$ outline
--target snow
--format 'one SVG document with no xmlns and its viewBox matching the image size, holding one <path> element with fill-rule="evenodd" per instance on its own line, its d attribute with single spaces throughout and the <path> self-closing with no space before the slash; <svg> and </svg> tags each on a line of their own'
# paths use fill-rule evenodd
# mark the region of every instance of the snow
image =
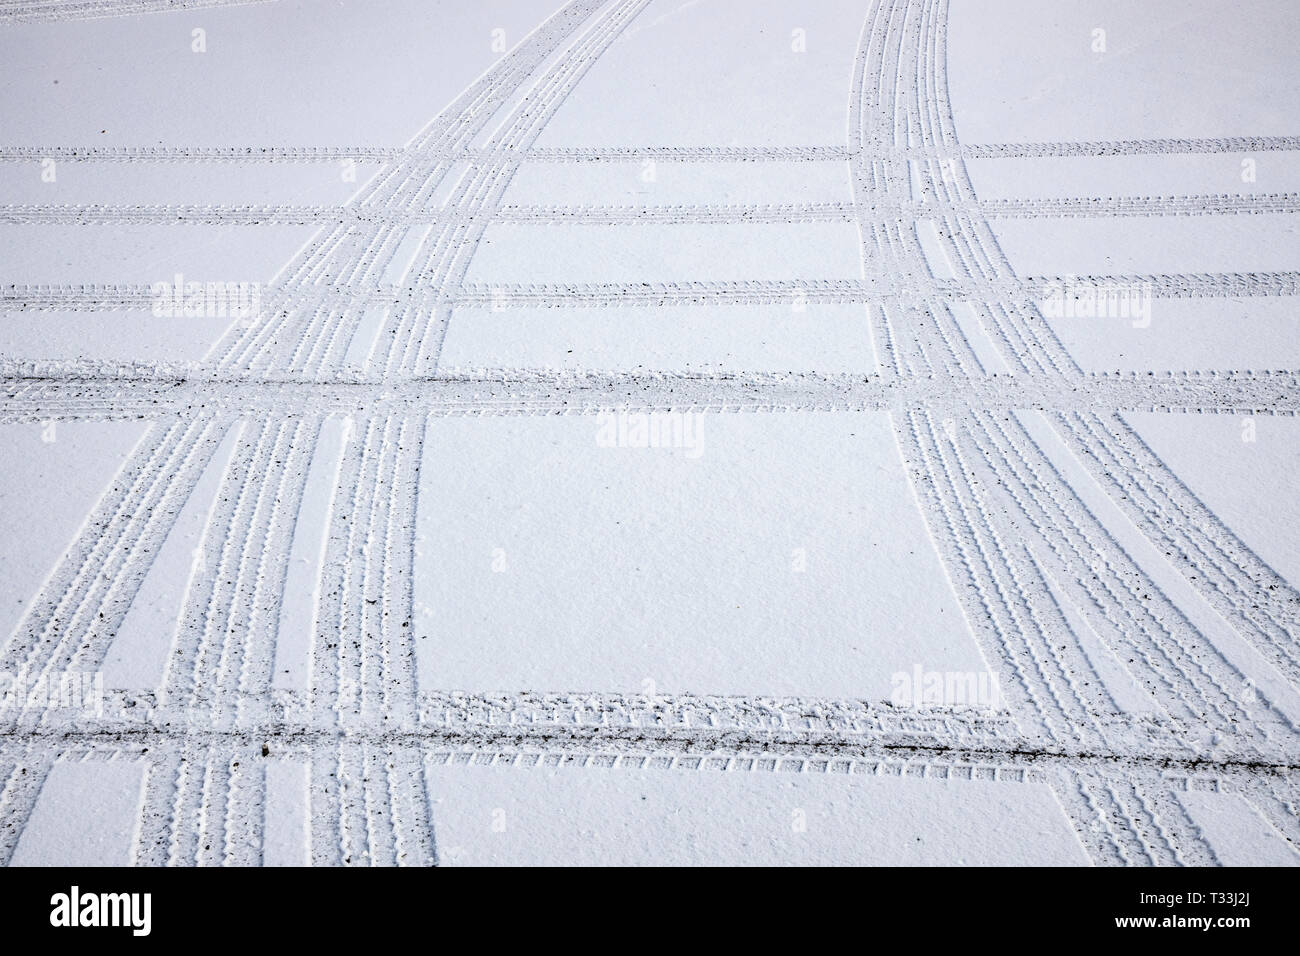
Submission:
<svg viewBox="0 0 1300 956">
<path fill-rule="evenodd" d="M 954 105 L 963 142 L 1078 141 L 1186 137 L 1294 135 L 1294 104 L 1300 88 L 1290 41 L 1300 23 L 1296 6 L 1269 0 L 1245 0 L 1229 16 L 1212 0 L 1153 0 L 1138 7 L 1120 0 L 1089 0 L 1088 4 L 1049 5 L 1027 0 L 952 0 L 951 47 Z M 1107 49 L 1103 56 L 1093 51 L 1094 31 L 1104 29 Z"/>
<path fill-rule="evenodd" d="M 134 838 L 133 825 L 139 810 L 145 765 L 140 762 L 122 760 L 102 763 L 84 762 L 62 762 L 57 764 L 46 779 L 38 803 L 19 840 L 10 863 L 17 866 L 125 866 L 131 863 Z"/>
<path fill-rule="evenodd" d="M 646 680 L 660 692 L 886 699 L 891 675 L 922 661 L 930 671 L 977 671 L 985 668 L 919 517 L 894 449 L 888 418 L 881 414 L 791 413 L 774 422 L 759 416 L 712 416 L 701 421 L 696 448 L 597 447 L 599 423 L 591 417 L 552 418 L 539 421 L 452 419 L 432 424 L 425 439 L 458 468 L 431 468 L 422 482 L 417 530 L 416 609 L 428 611 L 418 625 L 416 650 L 421 686 L 478 692 L 563 689 L 640 692 Z"/>
<path fill-rule="evenodd" d="M 723 203 L 845 202 L 851 199 L 850 178 L 843 162 L 785 162 L 776 159 L 751 163 L 655 160 L 652 168 L 636 162 L 571 164 L 567 165 L 523 163 L 503 197 L 504 204 L 642 205 L 647 206 Z"/>
<path fill-rule="evenodd" d="M 1087 865 L 1047 788 L 1036 784 L 992 784 L 980 787 L 957 781 L 921 781 L 905 778 L 856 778 L 825 774 L 742 774 L 662 771 L 435 767 L 429 775 L 436 786 L 435 813 L 441 822 L 442 856 L 452 865 L 478 866 L 787 865 Z M 992 822 L 1013 813 L 1017 820 L 1017 834 L 1012 840 Z M 895 810 L 901 803 L 913 810 L 906 819 Z"/>
<path fill-rule="evenodd" d="M 516 309 L 497 311 L 468 307 L 455 311 L 443 346 L 442 361 L 446 367 L 601 369 L 628 371 L 662 369 L 701 371 L 743 371 L 852 373 L 876 367 L 867 320 L 861 305 L 807 304 L 797 313 L 789 303 L 738 309 L 728 306 L 665 306 L 649 310 L 622 310 L 621 315 L 594 309 Z"/>
<path fill-rule="evenodd" d="M 1276 533 L 1279 527 L 1294 528 L 1300 520 L 1300 504 L 1294 496 L 1274 494 L 1275 489 L 1285 488 L 1300 467 L 1300 424 L 1295 419 L 1245 416 L 1186 416 L 1159 418 L 1150 414 L 1130 413 L 1127 417 L 1160 458 L 1169 463 L 1181 480 L 1240 536 L 1253 551 L 1290 581 L 1300 580 L 1300 542 L 1293 536 Z"/>
<path fill-rule="evenodd" d="M 1299 463 L 1300 65 L 1292 50 L 1300 9 L 1286 0 L 1092 0 L 1062 6 L 1024 0 L 753 0 L 300 0 L 127 12 L 110 0 L 44 14 L 23 0 L 0 12 L 0 667 L 0 863 L 23 865 L 1294 865 L 1300 861 L 1300 506 L 1288 492 Z M 257 284 L 261 314 L 155 315 L 155 284 L 192 281 Z M 1150 315 L 1056 313 L 1042 278 L 1085 276 L 1149 299 Z"/>
<path fill-rule="evenodd" d="M 860 276 L 855 227 L 850 223 L 820 224 L 654 224 L 612 232 L 607 226 L 579 224 L 567 226 L 558 236 L 547 226 L 496 224 L 487 231 L 466 280 L 496 286 L 519 282 L 618 282 L 727 281 L 759 276 L 776 280 L 852 279 Z"/>
<path fill-rule="evenodd" d="M 143 427 L 133 422 L 94 423 L 53 421 L 53 432 L 46 426 L 4 424 L 5 480 L 0 490 L 0 540 L 4 547 L 4 573 L 0 578 L 0 626 L 11 633 L 69 541 L 75 537 L 105 487 L 145 431 Z M 55 440 L 43 441 L 43 434 Z"/>
</svg>

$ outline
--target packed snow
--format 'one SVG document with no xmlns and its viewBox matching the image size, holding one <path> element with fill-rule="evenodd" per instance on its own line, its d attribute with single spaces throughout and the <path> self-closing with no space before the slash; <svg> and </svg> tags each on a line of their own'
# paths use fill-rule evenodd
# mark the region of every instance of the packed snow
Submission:
<svg viewBox="0 0 1300 956">
<path fill-rule="evenodd" d="M 1300 509 L 1290 489 L 1300 465 L 1300 240 L 1300 7 L 1288 0 L 1094 0 L 1060 5 L 1031 0 L 243 0 L 14 0 L 0 8 L 0 442 L 0 863 L 16 865 L 1294 865 L 1300 862 Z"/>
</svg>

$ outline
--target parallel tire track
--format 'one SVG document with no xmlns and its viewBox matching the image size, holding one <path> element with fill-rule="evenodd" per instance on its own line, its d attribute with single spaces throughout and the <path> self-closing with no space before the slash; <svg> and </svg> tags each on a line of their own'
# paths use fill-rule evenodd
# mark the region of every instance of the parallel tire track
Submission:
<svg viewBox="0 0 1300 956">
<path fill-rule="evenodd" d="M 1018 280 L 932 279 L 916 273 L 851 279 L 529 283 L 466 284 L 450 289 L 418 285 L 363 285 L 353 288 L 304 285 L 271 287 L 262 292 L 262 313 L 275 317 L 283 309 L 311 306 L 339 309 L 377 305 L 399 305 L 428 310 L 444 307 L 479 309 L 661 307 L 742 305 L 749 306 L 804 304 L 878 304 L 886 301 L 1032 304 L 1069 287 L 1081 292 L 1126 289 L 1160 298 L 1294 297 L 1300 294 L 1300 272 L 1243 273 L 1134 274 L 1030 277 Z M 0 311 L 25 312 L 95 311 L 107 313 L 125 311 L 151 312 L 162 295 L 156 285 L 124 284 L 10 285 L 0 287 Z M 205 314 L 221 317 L 238 307 L 229 290 L 203 293 L 213 304 Z M 279 320 L 255 323 L 265 338 L 286 330 Z"/>
<path fill-rule="evenodd" d="M 155 13 L 164 13 L 271 2 L 271 0 L 8 0 L 0 6 L 0 22 L 56 22 L 123 17 Z"/>
<path fill-rule="evenodd" d="M 1074 414 L 1090 409 L 1114 411 L 1159 411 L 1204 414 L 1293 415 L 1300 411 L 1300 372 L 1281 372 L 1037 375 L 957 375 L 946 371 L 908 376 L 794 373 L 784 374 L 573 373 L 532 370 L 450 370 L 437 376 L 371 379 L 274 379 L 206 374 L 202 368 L 121 379 L 78 374 L 0 377 L 0 422 L 29 423 L 51 420 L 187 420 L 200 411 L 213 415 L 255 414 L 277 420 L 324 414 L 390 413 L 459 415 L 592 414 L 608 409 L 727 411 L 858 410 L 926 411 L 961 416 L 977 410 L 1039 410 Z"/>
<path fill-rule="evenodd" d="M 457 150 L 420 147 L 329 146 L 117 147 L 52 145 L 48 146 L 0 146 L 0 162 L 38 162 L 47 158 L 65 162 L 192 164 L 336 163 L 342 161 L 393 163 L 414 158 L 427 162 L 460 162 L 491 165 L 519 161 L 550 164 L 639 163 L 646 161 L 705 163 L 744 162 L 847 162 L 855 156 L 854 149 L 841 146 L 679 146 L 532 148 L 521 154 L 503 150 L 466 148 Z M 1256 153 L 1300 150 L 1300 136 L 1238 137 L 960 144 L 948 143 L 933 152 L 922 146 L 873 148 L 869 154 L 922 159 L 985 159 L 1189 154 Z"/>
<path fill-rule="evenodd" d="M 943 201 L 866 202 L 861 212 L 852 203 L 824 202 L 749 204 L 619 205 L 503 205 L 493 209 L 453 206 L 422 209 L 406 207 L 392 209 L 361 204 L 341 206 L 312 205 L 60 204 L 0 204 L 0 223 L 35 225 L 261 225 L 366 224 L 403 225 L 486 222 L 539 225 L 738 224 L 768 224 L 822 222 L 855 222 L 860 214 L 915 219 L 962 213 L 992 219 L 1159 217 L 1230 215 L 1292 214 L 1300 210 L 1300 193 L 1264 193 L 1135 197 L 1075 197 L 1028 199 L 992 199 L 961 204 Z"/>
</svg>

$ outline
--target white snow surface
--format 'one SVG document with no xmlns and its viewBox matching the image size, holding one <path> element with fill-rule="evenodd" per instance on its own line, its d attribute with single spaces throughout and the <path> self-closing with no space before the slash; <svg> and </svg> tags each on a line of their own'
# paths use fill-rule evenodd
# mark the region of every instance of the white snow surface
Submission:
<svg viewBox="0 0 1300 956">
<path fill-rule="evenodd" d="M 1300 58 L 1300 6 L 1290 1 L 814 0 L 286 0 L 249 4 L 188 0 L 14 0 L 0 19 L 0 853 L 4 865 L 1295 865 L 1300 862 L 1300 448 Z"/>
</svg>

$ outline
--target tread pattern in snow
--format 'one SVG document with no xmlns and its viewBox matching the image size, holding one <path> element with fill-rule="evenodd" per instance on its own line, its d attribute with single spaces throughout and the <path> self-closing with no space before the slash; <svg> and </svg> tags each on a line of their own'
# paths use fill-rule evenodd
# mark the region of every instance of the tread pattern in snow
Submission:
<svg viewBox="0 0 1300 956">
<path fill-rule="evenodd" d="M 322 228 L 265 294 L 272 321 L 233 327 L 204 364 L 0 361 L 0 422 L 142 419 L 150 426 L 0 652 L 0 670 L 42 675 L 99 667 L 185 505 L 224 445 L 234 449 L 221 473 L 159 691 L 111 694 L 102 717 L 88 724 L 52 708 L 0 717 L 0 863 L 7 863 L 56 760 L 141 760 L 149 765 L 134 860 L 144 864 L 255 864 L 263 861 L 267 755 L 309 764 L 312 863 L 432 865 L 439 860 L 426 770 L 439 764 L 889 775 L 1049 786 L 1096 864 L 1206 865 L 1220 862 L 1179 795 L 1191 791 L 1236 792 L 1300 855 L 1300 741 L 1290 719 L 1181 611 L 1080 496 L 1043 441 L 1046 428 L 1191 587 L 1294 688 L 1300 687 L 1300 595 L 1183 485 L 1119 413 L 1296 414 L 1300 371 L 1264 370 L 1146 374 L 1084 374 L 1042 318 L 1037 302 L 1066 277 L 1017 275 L 988 226 L 993 218 L 1295 214 L 1298 194 L 981 200 L 972 189 L 966 159 L 1300 150 L 1300 137 L 961 145 L 946 91 L 948 0 L 878 0 L 867 13 L 855 62 L 846 145 L 795 147 L 537 148 L 538 137 L 578 82 L 645 6 L 645 0 L 573 0 L 470 86 L 406 147 L 0 147 L 0 162 L 318 163 L 353 157 L 383 166 L 348 207 L 190 205 L 0 206 L 0 221 L 18 224 L 321 224 Z M 474 695 L 417 691 L 413 646 L 415 519 L 428 423 L 434 415 L 577 414 L 614 405 L 727 413 L 886 408 L 922 513 L 978 643 L 1007 693 L 1007 711 L 907 710 L 855 700 L 554 694 Z M 442 344 L 454 309 L 780 305 L 796 297 L 811 303 L 869 304 L 881 375 L 612 374 L 442 367 Z M 766 223 L 855 222 L 862 238 L 863 280 L 473 284 L 465 276 L 489 223 Z M 505 205 L 500 201 L 523 163 L 638 162 L 648 158 L 686 162 L 840 162 L 852 170 L 853 202 L 642 207 Z M 326 535 L 308 694 L 276 688 L 272 672 L 295 523 L 329 415 L 349 416 Z M 1300 272 L 1082 276 L 1073 283 L 1144 285 L 1157 297 L 1297 296 Z M 148 310 L 153 290 L 130 283 L 0 287 L 0 308 L 16 312 Z M 1069 606 L 1159 705 L 1153 715 L 1120 715 L 1064 609 Z M 214 5 L 218 0 L 82 2 L 7 3 L 0 19 L 72 19 Z M 958 303 L 972 307 L 1010 372 L 987 374 L 953 313 Z M 373 305 L 390 309 L 362 370 L 348 365 L 349 348 Z M 913 223 L 942 217 L 936 239 L 956 276 L 936 279 Z M 404 279 L 385 282 L 411 226 L 428 226 Z"/>
</svg>

